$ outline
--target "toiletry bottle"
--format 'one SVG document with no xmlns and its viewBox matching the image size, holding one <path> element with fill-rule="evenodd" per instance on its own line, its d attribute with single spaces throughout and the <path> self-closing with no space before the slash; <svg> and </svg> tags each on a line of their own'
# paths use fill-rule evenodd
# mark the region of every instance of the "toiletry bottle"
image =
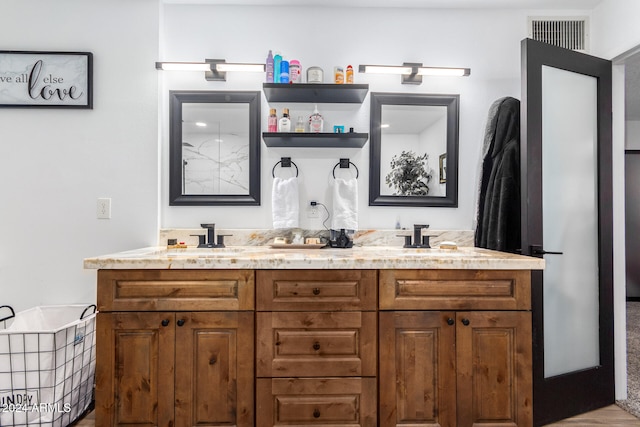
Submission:
<svg viewBox="0 0 640 427">
<path fill-rule="evenodd" d="M 279 77 L 281 72 L 281 65 L 282 57 L 280 53 L 278 52 L 277 51 L 274 57 L 274 83 L 279 83 L 280 81 Z"/>
<path fill-rule="evenodd" d="M 306 132 L 305 131 L 305 122 L 303 116 L 298 116 L 295 128 L 295 132 L 300 133 Z"/>
<path fill-rule="evenodd" d="M 322 116 L 318 113 L 317 105 L 315 105 L 313 114 L 310 116 L 309 121 L 309 131 L 313 133 L 321 133 L 323 130 L 323 120 Z"/>
<path fill-rule="evenodd" d="M 312 66 L 307 69 L 307 83 L 323 83 L 323 71 L 321 67 L 316 66 Z"/>
<path fill-rule="evenodd" d="M 282 60 L 280 64 L 280 73 L 279 82 L 282 83 L 289 83 L 289 62 L 285 60 Z"/>
<path fill-rule="evenodd" d="M 269 83 L 273 83 L 274 81 L 274 60 L 273 55 L 271 50 L 270 49 L 266 60 L 266 82 Z"/>
<path fill-rule="evenodd" d="M 291 122 L 289 116 L 289 111 L 286 107 L 283 110 L 283 116 L 280 118 L 279 123 L 279 132 L 290 132 L 291 130 Z"/>
<path fill-rule="evenodd" d="M 290 83 L 302 83 L 301 65 L 299 61 L 297 60 L 291 60 L 289 63 L 289 79 Z"/>
<path fill-rule="evenodd" d="M 354 78 L 353 69 L 352 65 L 348 65 L 346 69 L 346 83 L 349 84 L 353 84 L 354 82 Z"/>
<path fill-rule="evenodd" d="M 335 66 L 337 67 L 334 67 L 334 83 L 337 84 L 343 84 L 344 82 L 344 71 L 343 67 L 339 66 Z"/>
<path fill-rule="evenodd" d="M 270 114 L 268 118 L 268 132 L 277 132 L 278 128 L 278 119 L 276 113 L 276 109 L 272 108 L 271 110 L 270 108 Z"/>
</svg>

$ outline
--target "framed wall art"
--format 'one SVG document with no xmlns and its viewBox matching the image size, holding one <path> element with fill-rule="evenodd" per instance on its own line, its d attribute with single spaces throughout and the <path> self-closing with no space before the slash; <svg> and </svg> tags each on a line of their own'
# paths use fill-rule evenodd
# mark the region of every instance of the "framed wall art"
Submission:
<svg viewBox="0 0 640 427">
<path fill-rule="evenodd" d="M 44 107 L 92 109 L 92 52 L 47 52 L 25 51 L 0 51 L 0 107 Z"/>
<path fill-rule="evenodd" d="M 439 183 L 442 184 L 447 182 L 446 179 L 446 158 L 447 154 L 446 153 L 439 155 Z"/>
</svg>

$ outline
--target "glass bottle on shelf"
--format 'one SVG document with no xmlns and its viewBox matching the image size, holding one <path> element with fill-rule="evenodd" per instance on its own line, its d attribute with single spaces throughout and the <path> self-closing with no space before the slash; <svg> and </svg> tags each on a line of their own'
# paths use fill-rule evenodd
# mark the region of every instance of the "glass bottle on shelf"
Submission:
<svg viewBox="0 0 640 427">
<path fill-rule="evenodd" d="M 277 132 L 278 130 L 278 119 L 276 113 L 276 109 L 272 108 L 271 110 L 270 108 L 270 114 L 268 118 L 268 127 L 267 131 L 270 132 Z"/>
<path fill-rule="evenodd" d="M 317 105 L 315 105 L 313 114 L 310 116 L 309 121 L 309 132 L 316 133 L 322 133 L 323 129 L 323 119 L 321 115 L 319 114 L 318 110 Z"/>
</svg>

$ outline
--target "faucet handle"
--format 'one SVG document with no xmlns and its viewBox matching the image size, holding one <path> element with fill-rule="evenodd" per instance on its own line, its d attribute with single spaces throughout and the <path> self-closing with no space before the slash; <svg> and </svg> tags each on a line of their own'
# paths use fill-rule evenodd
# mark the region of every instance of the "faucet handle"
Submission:
<svg viewBox="0 0 640 427">
<path fill-rule="evenodd" d="M 198 247 L 201 247 L 206 244 L 205 238 L 207 237 L 204 235 L 191 235 L 189 236 L 198 237 L 199 240 Z"/>
<path fill-rule="evenodd" d="M 204 224 L 200 224 L 202 228 L 215 228 L 215 223 L 206 223 Z"/>
<path fill-rule="evenodd" d="M 419 230 L 427 228 L 429 228 L 429 225 L 427 224 L 414 224 L 414 230 Z"/>
<path fill-rule="evenodd" d="M 411 235 L 398 235 L 395 237 L 403 237 L 404 239 L 404 244 L 403 248 L 410 248 L 411 246 Z"/>
<path fill-rule="evenodd" d="M 230 236 L 234 236 L 231 234 L 218 234 L 217 237 L 217 244 L 216 246 L 223 248 L 225 247 L 224 241 L 224 237 Z"/>
</svg>

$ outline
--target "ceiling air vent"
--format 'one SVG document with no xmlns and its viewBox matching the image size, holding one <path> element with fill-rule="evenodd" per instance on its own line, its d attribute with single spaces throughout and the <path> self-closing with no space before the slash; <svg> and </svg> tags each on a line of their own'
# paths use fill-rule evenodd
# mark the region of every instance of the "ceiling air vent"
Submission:
<svg viewBox="0 0 640 427">
<path fill-rule="evenodd" d="M 545 18 L 529 17 L 529 37 L 535 40 L 561 47 L 582 52 L 588 52 L 589 46 L 588 17 L 579 17 Z"/>
</svg>

